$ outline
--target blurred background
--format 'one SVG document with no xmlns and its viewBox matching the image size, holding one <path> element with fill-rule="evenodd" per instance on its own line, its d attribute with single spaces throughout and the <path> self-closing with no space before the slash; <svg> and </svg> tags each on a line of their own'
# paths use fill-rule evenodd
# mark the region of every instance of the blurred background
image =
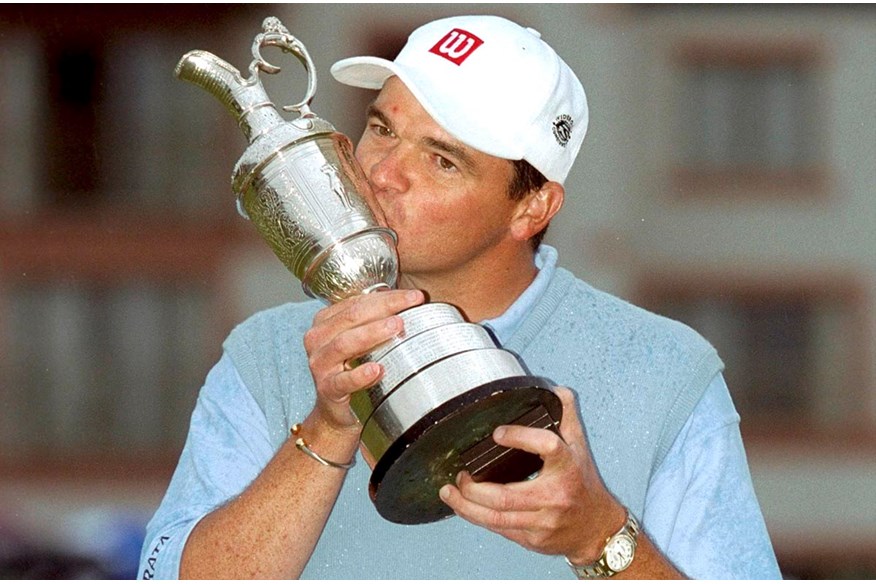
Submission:
<svg viewBox="0 0 876 584">
<path fill-rule="evenodd" d="M 582 78 L 591 106 L 591 128 L 569 181 L 566 207 L 552 226 L 547 241 L 559 248 L 561 263 L 596 286 L 692 325 L 716 345 L 727 364 L 726 374 L 742 422 L 753 478 L 783 572 L 789 578 L 871 578 L 876 576 L 876 184 L 876 9 L 870 6 L 570 5 L 135 5 L 35 6 L 3 4 L 0 15 L 0 578 L 134 577 L 145 524 L 160 501 L 186 434 L 189 416 L 206 373 L 219 356 L 221 342 L 236 323 L 262 308 L 303 297 L 298 284 L 236 212 L 230 186 L 231 169 L 247 144 L 230 115 L 208 93 L 173 78 L 174 65 L 188 49 L 206 49 L 247 72 L 251 43 L 265 16 L 276 15 L 304 42 L 316 62 L 319 81 L 314 110 L 356 140 L 370 93 L 338 85 L 327 72 L 334 60 L 358 53 L 393 57 L 414 27 L 440 16 L 469 12 L 500 14 L 538 29 Z M 303 94 L 304 71 L 293 58 L 276 55 L 285 72 L 265 83 L 277 104 L 297 103 Z"/>
</svg>

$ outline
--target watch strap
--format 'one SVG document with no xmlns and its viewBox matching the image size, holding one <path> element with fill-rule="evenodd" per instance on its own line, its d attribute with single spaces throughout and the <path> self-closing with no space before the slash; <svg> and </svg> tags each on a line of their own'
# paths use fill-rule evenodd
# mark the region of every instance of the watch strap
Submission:
<svg viewBox="0 0 876 584">
<path fill-rule="evenodd" d="M 590 564 L 581 566 L 574 564 L 566 558 L 566 562 L 570 566 L 577 577 L 581 579 L 587 579 L 608 578 L 613 576 L 618 573 L 610 568 L 607 563 L 605 549 L 604 549 L 598 560 Z M 640 531 L 640 526 L 632 514 L 626 508 L 626 519 L 624 524 L 619 531 L 606 539 L 606 545 L 615 537 L 626 534 L 632 538 L 633 542 L 637 542 L 637 538 Z"/>
</svg>

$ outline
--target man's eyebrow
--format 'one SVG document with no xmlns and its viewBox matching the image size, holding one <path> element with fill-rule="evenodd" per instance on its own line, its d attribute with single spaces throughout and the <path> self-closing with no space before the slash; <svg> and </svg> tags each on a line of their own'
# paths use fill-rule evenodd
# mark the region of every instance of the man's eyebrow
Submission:
<svg viewBox="0 0 876 584">
<path fill-rule="evenodd" d="M 384 125 L 391 129 L 392 125 L 388 117 L 372 102 L 367 108 L 366 113 L 366 119 L 374 118 L 378 119 Z"/>
</svg>

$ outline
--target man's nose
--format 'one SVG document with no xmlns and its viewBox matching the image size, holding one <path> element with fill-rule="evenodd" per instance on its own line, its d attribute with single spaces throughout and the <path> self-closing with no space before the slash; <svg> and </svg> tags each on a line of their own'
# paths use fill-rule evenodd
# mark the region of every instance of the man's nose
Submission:
<svg viewBox="0 0 876 584">
<path fill-rule="evenodd" d="M 390 194 L 405 192 L 409 186 L 408 160 L 409 155 L 402 146 L 395 146 L 376 153 L 372 159 L 370 168 L 368 169 L 370 182 L 377 193 Z"/>
</svg>

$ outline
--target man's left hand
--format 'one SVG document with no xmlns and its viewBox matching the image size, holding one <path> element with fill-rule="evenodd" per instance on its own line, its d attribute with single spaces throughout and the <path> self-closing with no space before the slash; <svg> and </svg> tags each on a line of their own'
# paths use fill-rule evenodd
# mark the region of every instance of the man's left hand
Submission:
<svg viewBox="0 0 876 584">
<path fill-rule="evenodd" d="M 556 388 L 563 405 L 563 415 L 560 427 L 561 438 L 549 430 L 509 425 L 496 428 L 492 437 L 497 444 L 538 454 L 545 463 L 536 478 L 521 482 L 501 484 L 487 482 L 475 483 L 466 471 L 459 474 L 456 485 L 446 485 L 440 491 L 441 498 L 459 517 L 497 533 L 531 550 L 546 554 L 564 555 L 575 564 L 587 564 L 598 559 L 607 537 L 616 532 L 624 522 L 626 512 L 606 488 L 594 463 L 579 416 L 573 392 L 566 388 Z"/>
</svg>

